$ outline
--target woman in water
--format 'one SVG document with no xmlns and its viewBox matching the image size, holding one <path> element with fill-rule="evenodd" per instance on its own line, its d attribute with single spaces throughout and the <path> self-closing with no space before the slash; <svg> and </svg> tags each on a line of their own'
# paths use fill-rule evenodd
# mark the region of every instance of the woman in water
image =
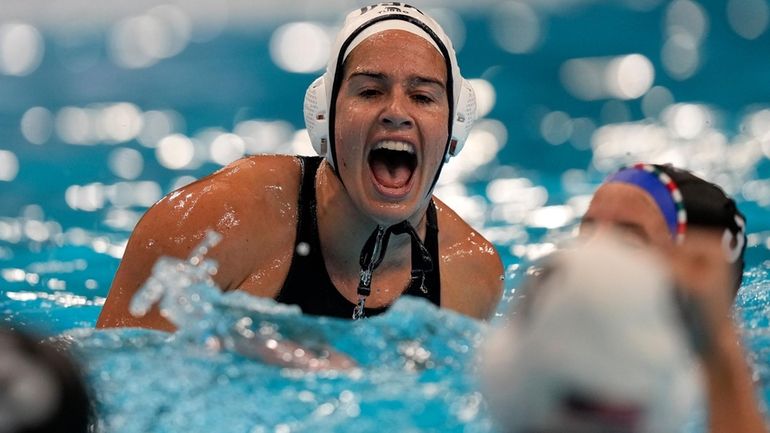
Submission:
<svg viewBox="0 0 770 433">
<path fill-rule="evenodd" d="M 395 1 L 362 8 L 349 14 L 338 36 L 325 74 L 310 85 L 305 102 L 305 119 L 311 139 L 321 157 L 255 156 L 242 159 L 207 177 L 170 194 L 150 209 L 134 230 L 98 322 L 97 327 L 136 326 L 169 330 L 174 328 L 156 308 L 140 319 L 129 314 L 130 300 L 150 274 L 153 263 L 161 256 L 186 257 L 208 230 L 218 231 L 224 238 L 208 255 L 220 264 L 214 281 L 225 291 L 238 290 L 299 306 L 305 313 L 350 318 L 379 314 L 403 294 L 424 298 L 435 305 L 481 319 L 491 316 L 502 294 L 502 262 L 491 244 L 431 193 L 445 161 L 460 152 L 475 115 L 475 97 L 469 84 L 461 76 L 451 41 L 436 22 L 416 8 Z"/>
</svg>

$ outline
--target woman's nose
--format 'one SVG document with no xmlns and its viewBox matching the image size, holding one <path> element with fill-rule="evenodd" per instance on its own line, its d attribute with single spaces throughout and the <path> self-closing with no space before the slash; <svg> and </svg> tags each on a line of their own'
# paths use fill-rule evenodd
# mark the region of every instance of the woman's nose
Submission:
<svg viewBox="0 0 770 433">
<path fill-rule="evenodd" d="M 413 124 L 413 120 L 407 109 L 408 99 L 408 95 L 398 94 L 393 94 L 388 98 L 387 103 L 382 112 L 380 118 L 381 123 L 390 128 L 399 128 L 411 127 Z"/>
</svg>

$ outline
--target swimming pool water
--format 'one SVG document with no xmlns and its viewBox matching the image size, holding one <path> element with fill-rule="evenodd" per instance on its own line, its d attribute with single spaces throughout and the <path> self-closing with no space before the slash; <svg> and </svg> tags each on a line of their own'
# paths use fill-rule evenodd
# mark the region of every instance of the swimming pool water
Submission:
<svg viewBox="0 0 770 433">
<path fill-rule="evenodd" d="M 305 88 L 316 73 L 288 73 L 269 60 L 273 24 L 227 30 L 214 39 L 189 44 L 181 53 L 147 68 L 131 69 L 118 66 L 110 59 L 107 30 L 66 36 L 41 26 L 46 52 L 37 70 L 24 77 L 0 75 L 0 151 L 11 152 L 19 170 L 11 177 L 8 153 L 0 154 L 0 274 L 0 306 L 4 324 L 52 336 L 77 327 L 67 338 L 82 361 L 98 402 L 101 432 L 161 432 L 428 431 L 495 432 L 475 383 L 473 356 L 487 326 L 416 300 L 401 300 L 386 314 L 361 324 L 299 315 L 263 300 L 232 299 L 252 308 L 248 315 L 271 324 L 293 338 L 324 342 L 354 358 L 362 368 L 348 373 L 299 373 L 248 359 L 230 351 L 208 351 L 197 341 L 144 330 L 92 331 L 132 226 L 152 202 L 182 184 L 219 168 L 212 150 L 240 153 L 304 151 L 301 104 Z M 674 77 L 663 62 L 674 2 L 652 2 L 647 10 L 592 1 L 561 14 L 537 10 L 542 40 L 530 52 L 514 54 L 500 46 L 497 26 L 510 10 L 501 2 L 454 14 L 466 36 L 459 54 L 465 77 L 484 80 L 494 91 L 490 111 L 478 125 L 463 153 L 445 168 L 437 193 L 499 247 L 510 282 L 497 314 L 505 312 L 521 263 L 536 258 L 570 235 L 590 193 L 606 173 L 621 164 L 638 160 L 671 161 L 694 169 L 726 186 L 748 218 L 747 280 L 735 303 L 763 395 L 770 402 L 770 339 L 767 291 L 770 254 L 770 165 L 768 148 L 770 85 L 765 72 L 770 69 L 770 32 L 748 41 L 732 32 L 718 1 L 695 6 L 711 25 L 697 42 L 698 68 L 689 78 Z M 580 99 L 568 93 L 559 75 L 569 59 L 623 56 L 636 53 L 647 57 L 655 69 L 654 88 L 670 111 L 655 108 L 655 97 Z M 172 168 L 159 143 L 170 136 L 177 149 L 193 149 L 192 161 L 182 168 Z M 127 121 L 115 130 L 99 129 L 111 115 Z M 223 318 L 241 311 L 224 305 L 216 310 Z M 141 131 L 126 132 L 132 120 L 142 123 Z M 38 126 L 31 136 L 25 121 Z"/>
<path fill-rule="evenodd" d="M 64 339 L 82 365 L 95 399 L 100 432 L 306 432 L 315 431 L 346 432 L 353 428 L 361 432 L 393 431 L 422 432 L 497 432 L 480 393 L 476 375 L 475 352 L 485 334 L 487 325 L 416 299 L 401 299 L 384 315 L 361 322 L 304 316 L 296 309 L 236 292 L 218 296 L 207 325 L 215 329 L 218 323 L 231 325 L 242 317 L 250 317 L 256 328 L 268 326 L 270 333 L 309 347 L 328 346 L 351 357 L 360 368 L 339 372 L 309 372 L 282 368 L 226 349 L 208 350 L 201 334 L 173 334 L 137 329 L 96 331 L 92 328 L 99 311 L 99 297 L 89 293 L 99 289 L 64 290 L 40 289 L 30 291 L 27 282 L 18 282 L 3 301 L 3 308 L 15 326 L 38 328 L 54 334 L 73 327 L 79 328 L 64 334 Z M 755 371 L 757 384 L 766 401 L 770 401 L 770 314 L 768 267 L 765 263 L 751 263 L 744 287 L 736 299 L 736 317 L 741 321 Z M 117 261 L 85 247 L 54 247 L 46 253 L 31 253 L 29 257 L 45 254 L 49 269 L 33 266 L 26 269 L 39 272 L 42 279 L 55 278 L 73 288 L 95 273 L 88 272 L 92 263 L 100 263 L 112 273 Z M 509 281 L 507 296 L 498 309 L 503 314 L 518 276 L 517 258 L 508 255 Z M 80 260 L 90 263 L 84 270 Z"/>
<path fill-rule="evenodd" d="M 472 370 L 474 349 L 481 339 L 482 325 L 464 317 L 441 311 L 418 300 L 403 300 L 386 315 L 364 322 L 305 317 L 294 311 L 274 311 L 269 300 L 262 300 L 261 312 L 248 315 L 257 323 L 267 323 L 287 338 L 306 344 L 320 341 L 348 354 L 358 363 L 357 369 L 341 372 L 308 372 L 281 368 L 253 360 L 228 351 L 208 352 L 200 344 L 153 331 L 127 330 L 76 333 L 72 337 L 76 351 L 87 360 L 87 375 L 96 392 L 99 413 L 104 431 L 129 432 L 196 432 L 351 431 L 468 431 L 490 431 L 490 423 L 475 385 Z"/>
</svg>

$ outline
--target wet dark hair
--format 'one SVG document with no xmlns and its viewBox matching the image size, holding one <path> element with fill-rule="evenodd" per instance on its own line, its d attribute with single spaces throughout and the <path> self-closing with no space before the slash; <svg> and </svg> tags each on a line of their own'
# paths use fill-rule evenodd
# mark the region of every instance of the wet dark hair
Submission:
<svg viewBox="0 0 770 433">
<path fill-rule="evenodd" d="M 93 417 L 93 411 L 90 396 L 79 369 L 67 351 L 49 341 L 42 341 L 31 333 L 0 327 L 0 341 L 6 341 L 4 350 L 8 350 L 21 359 L 37 365 L 50 375 L 53 380 L 52 386 L 56 393 L 52 409 L 39 419 L 25 420 L 12 428 L 11 433 L 87 433 Z M 16 371 L 4 372 L 0 371 L 0 383 L 13 383 L 13 377 L 3 377 L 3 374 L 13 375 Z M 0 396 L 4 397 L 8 387 L 0 387 Z"/>
</svg>

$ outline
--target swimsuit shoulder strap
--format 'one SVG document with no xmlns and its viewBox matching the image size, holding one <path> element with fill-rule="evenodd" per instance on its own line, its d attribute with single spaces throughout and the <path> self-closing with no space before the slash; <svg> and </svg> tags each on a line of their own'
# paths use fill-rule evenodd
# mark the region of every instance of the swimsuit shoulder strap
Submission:
<svg viewBox="0 0 770 433">
<path fill-rule="evenodd" d="M 300 305 L 306 301 L 304 294 L 304 287 L 308 284 L 304 277 L 312 269 L 317 272 L 317 264 L 313 257 L 320 255 L 320 243 L 315 228 L 316 203 L 315 192 L 315 175 L 321 161 L 321 157 L 309 157 L 299 156 L 301 167 L 301 180 L 297 203 L 297 215 L 296 234 L 291 265 L 281 290 L 275 300 L 283 303 Z"/>
<path fill-rule="evenodd" d="M 415 256 L 416 252 L 413 251 L 412 266 L 412 281 L 404 294 L 425 298 L 435 305 L 440 307 L 441 301 L 441 291 L 438 234 L 439 231 L 435 203 L 432 199 L 428 207 L 426 215 L 426 234 L 424 244 L 430 255 L 432 266 L 430 270 L 422 273 L 416 272 L 415 265 Z"/>
</svg>

